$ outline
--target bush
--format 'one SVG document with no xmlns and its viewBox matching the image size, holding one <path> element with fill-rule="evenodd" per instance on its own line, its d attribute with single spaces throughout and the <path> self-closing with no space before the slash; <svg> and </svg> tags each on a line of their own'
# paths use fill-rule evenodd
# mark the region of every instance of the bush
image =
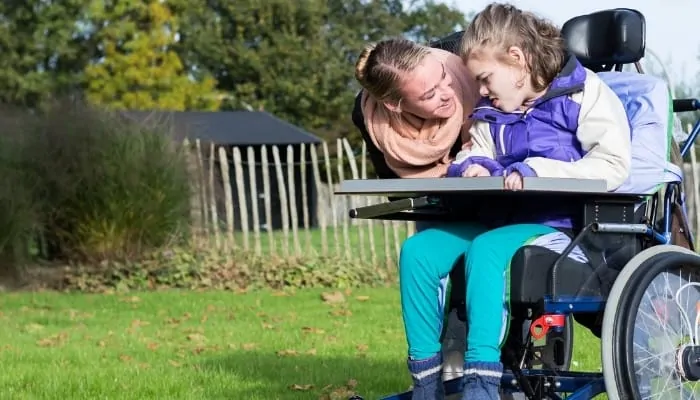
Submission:
<svg viewBox="0 0 700 400">
<path fill-rule="evenodd" d="M 38 231 L 44 240 L 43 249 L 53 258 L 74 262 L 94 262 L 106 259 L 127 259 L 137 257 L 152 249 L 186 237 L 189 215 L 190 189 L 183 149 L 176 145 L 163 129 L 149 128 L 127 121 L 119 115 L 78 103 L 79 102 L 56 102 L 40 115 L 25 114 L 21 123 L 14 125 L 22 139 L 14 142 L 9 151 L 17 156 L 17 168 L 9 168 L 8 157 L 4 157 L 2 168 L 10 169 L 11 182 L 21 182 L 21 195 L 31 197 L 29 209 L 13 217 L 15 223 L 22 226 L 18 231 Z"/>
<path fill-rule="evenodd" d="M 326 288 L 347 288 L 372 287 L 396 283 L 395 271 L 341 259 L 316 257 L 290 258 L 257 257 L 244 252 L 237 252 L 233 258 L 207 248 L 198 248 L 190 246 L 177 246 L 166 250 L 156 251 L 136 262 L 116 262 L 106 261 L 98 265 L 77 265 L 63 268 L 58 274 L 43 274 L 39 271 L 27 285 L 49 290 L 89 292 L 121 291 L 119 292 L 170 289 L 201 290 L 205 289 L 226 290 L 236 290 Z"/>
<path fill-rule="evenodd" d="M 21 128 L 24 118 L 22 113 L 13 109 L 5 109 L 0 116 L 0 122 L 4 131 L 0 138 L 0 268 L 5 269 L 15 266 L 27 260 L 32 250 L 30 246 L 39 220 L 39 205 L 33 195 L 35 188 L 31 179 L 31 172 L 25 169 L 23 163 L 24 154 L 22 150 L 26 138 L 22 134 Z"/>
</svg>

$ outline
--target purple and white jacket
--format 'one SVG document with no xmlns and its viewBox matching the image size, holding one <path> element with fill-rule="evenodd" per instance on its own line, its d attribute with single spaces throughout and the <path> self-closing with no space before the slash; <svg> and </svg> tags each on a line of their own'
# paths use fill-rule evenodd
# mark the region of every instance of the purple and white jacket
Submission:
<svg viewBox="0 0 700 400">
<path fill-rule="evenodd" d="M 556 178 L 601 179 L 606 180 L 608 190 L 612 191 L 623 184 L 629 176 L 631 164 L 631 151 L 630 126 L 624 106 L 618 95 L 593 72 L 584 68 L 573 56 L 569 57 L 559 75 L 554 79 L 546 93 L 526 110 L 507 113 L 495 108 L 488 98 L 482 98 L 470 116 L 474 121 L 471 131 L 473 145 L 471 149 L 460 152 L 448 170 L 448 176 L 460 177 L 469 165 L 478 164 L 486 168 L 492 176 L 505 176 L 516 170 L 524 177 L 534 176 Z M 555 227 L 570 228 L 570 219 L 560 213 L 553 213 L 527 222 L 542 223 Z"/>
</svg>

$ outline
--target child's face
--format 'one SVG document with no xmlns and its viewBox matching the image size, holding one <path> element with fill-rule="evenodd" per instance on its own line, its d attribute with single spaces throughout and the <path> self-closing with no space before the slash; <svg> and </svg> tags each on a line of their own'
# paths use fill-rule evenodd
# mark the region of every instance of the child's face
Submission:
<svg viewBox="0 0 700 400">
<path fill-rule="evenodd" d="M 517 48 L 514 52 L 510 51 L 505 55 L 508 61 L 504 61 L 497 56 L 496 50 L 487 48 L 471 54 L 465 65 L 479 86 L 479 92 L 481 96 L 490 98 L 494 106 L 506 112 L 512 112 L 521 108 L 527 98 L 529 84 L 529 75 L 525 67 L 524 58 L 521 51 Z"/>
<path fill-rule="evenodd" d="M 443 64 L 432 55 L 428 55 L 412 72 L 403 77 L 400 91 L 402 95 L 400 106 L 402 110 L 426 119 L 442 119 L 451 117 L 456 110 L 455 93 L 452 87 L 452 77 Z"/>
</svg>

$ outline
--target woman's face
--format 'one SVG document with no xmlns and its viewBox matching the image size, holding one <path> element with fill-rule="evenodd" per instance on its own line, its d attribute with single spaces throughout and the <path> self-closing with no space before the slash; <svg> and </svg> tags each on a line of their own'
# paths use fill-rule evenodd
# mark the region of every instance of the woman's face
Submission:
<svg viewBox="0 0 700 400">
<path fill-rule="evenodd" d="M 455 93 L 452 87 L 452 78 L 442 62 L 429 54 L 411 73 L 406 73 L 402 80 L 401 93 L 402 97 L 399 105 L 400 111 L 410 113 L 425 119 L 443 119 L 451 117 L 456 110 Z"/>
</svg>

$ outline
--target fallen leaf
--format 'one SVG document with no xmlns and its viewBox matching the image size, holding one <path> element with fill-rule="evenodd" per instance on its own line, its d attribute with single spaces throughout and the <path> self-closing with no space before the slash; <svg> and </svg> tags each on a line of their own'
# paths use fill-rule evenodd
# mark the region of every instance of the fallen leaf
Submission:
<svg viewBox="0 0 700 400">
<path fill-rule="evenodd" d="M 267 329 L 269 330 L 274 329 L 273 325 L 272 325 L 268 323 L 264 323 L 262 324 L 263 328 L 263 329 Z"/>
<path fill-rule="evenodd" d="M 337 291 L 332 293 L 325 292 L 321 294 L 321 297 L 323 301 L 329 304 L 337 304 L 342 303 L 345 301 L 345 297 L 341 292 Z"/>
<path fill-rule="evenodd" d="M 334 388 L 330 385 L 325 387 L 322 391 L 323 393 L 319 400 L 344 400 L 349 398 L 356 394 L 353 388 L 355 383 L 353 379 L 345 385 Z"/>
<path fill-rule="evenodd" d="M 206 338 L 204 335 L 197 333 L 193 333 L 186 336 L 189 341 L 197 342 L 201 342 L 206 340 Z"/>
<path fill-rule="evenodd" d="M 309 384 L 303 384 L 305 385 L 297 384 L 293 384 L 288 387 L 292 390 L 303 391 L 307 391 L 312 389 L 313 387 L 313 385 Z"/>
<path fill-rule="evenodd" d="M 246 343 L 242 345 L 243 350 L 251 350 L 257 347 L 257 344 L 253 343 Z"/>
<path fill-rule="evenodd" d="M 281 357 L 286 356 L 294 356 L 298 355 L 298 352 L 296 350 L 286 349 L 288 350 L 283 350 L 277 351 L 277 353 L 276 354 Z"/>
<path fill-rule="evenodd" d="M 154 342 L 150 342 L 147 346 L 149 350 L 155 351 L 159 346 L 159 344 Z"/>
<path fill-rule="evenodd" d="M 326 332 L 322 329 L 321 329 L 313 327 L 308 327 L 306 326 L 301 328 L 304 333 L 323 334 Z"/>
<path fill-rule="evenodd" d="M 57 346 L 63 344 L 67 337 L 66 333 L 62 332 L 37 341 L 37 345 L 44 347 L 52 347 Z"/>
<path fill-rule="evenodd" d="M 25 331 L 29 333 L 32 333 L 40 331 L 44 329 L 44 326 L 39 324 L 33 323 L 32 323 L 25 326 Z"/>
<path fill-rule="evenodd" d="M 362 302 L 365 301 L 369 300 L 370 297 L 368 296 L 357 296 L 356 299 L 357 300 Z"/>
<path fill-rule="evenodd" d="M 138 319 L 134 320 L 133 320 L 130 325 L 133 328 L 138 328 L 136 327 L 146 326 L 150 324 L 150 323 L 146 321 L 142 321 Z"/>
<path fill-rule="evenodd" d="M 137 303 L 141 301 L 141 300 L 139 297 L 135 296 L 130 296 L 132 297 L 125 298 L 121 300 L 122 302 L 131 303 Z"/>
<path fill-rule="evenodd" d="M 351 316 L 352 314 L 352 312 L 350 310 L 346 309 L 336 309 L 332 311 L 329 313 L 333 316 Z"/>
<path fill-rule="evenodd" d="M 306 354 L 311 355 L 315 355 L 317 354 L 317 350 L 314 348 L 308 350 L 307 349 Z"/>
<path fill-rule="evenodd" d="M 131 360 L 133 358 L 127 355 L 120 355 L 119 357 L 121 361 L 127 362 Z"/>
<path fill-rule="evenodd" d="M 205 316 L 204 314 L 200 320 L 200 323 L 204 323 L 208 320 L 208 316 L 205 313 Z"/>
<path fill-rule="evenodd" d="M 334 343 L 338 341 L 338 338 L 336 336 L 330 335 L 332 336 L 327 336 L 325 341 L 329 343 Z"/>
</svg>

